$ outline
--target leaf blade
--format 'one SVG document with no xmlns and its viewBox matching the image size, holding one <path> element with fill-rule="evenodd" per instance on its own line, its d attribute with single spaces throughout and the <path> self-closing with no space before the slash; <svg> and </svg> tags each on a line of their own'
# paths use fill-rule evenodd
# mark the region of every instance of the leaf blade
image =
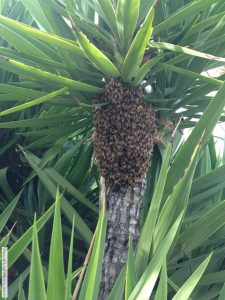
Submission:
<svg viewBox="0 0 225 300">
<path fill-rule="evenodd" d="M 85 55 L 89 60 L 92 64 L 93 64 L 101 71 L 107 75 L 111 76 L 111 77 L 115 78 L 120 76 L 120 73 L 114 64 L 96 47 L 94 46 L 82 32 L 77 30 L 76 33 L 77 39 L 79 44 Z"/>
<path fill-rule="evenodd" d="M 49 260 L 48 276 L 47 293 L 47 300 L 61 300 L 65 298 L 65 279 L 64 270 L 63 251 L 62 230 L 60 210 L 60 198 L 59 191 L 57 191 L 55 206 L 55 212 L 54 217 L 52 234 L 50 247 Z"/>
<path fill-rule="evenodd" d="M 87 300 L 91 299 L 96 300 L 98 299 L 98 295 L 101 276 L 101 271 L 104 252 L 104 247 L 103 247 L 105 239 L 106 229 L 106 217 L 105 212 L 103 207 L 99 217 L 99 221 L 98 221 L 95 240 L 90 260 L 81 289 L 79 297 L 79 300 Z"/>
<path fill-rule="evenodd" d="M 202 263 L 191 276 L 183 285 L 173 298 L 172 300 L 180 300 L 180 299 L 184 300 L 188 300 L 189 298 L 189 297 L 197 284 L 205 270 L 212 256 L 212 254 L 210 254 Z"/>
<path fill-rule="evenodd" d="M 68 90 L 67 88 L 63 88 L 61 89 L 48 94 L 47 95 L 42 97 L 28 102 L 20 105 L 18 105 L 8 109 L 1 112 L 0 111 L 0 116 L 3 116 L 20 111 L 28 108 L 45 102 L 54 98 L 67 92 Z"/>
<path fill-rule="evenodd" d="M 36 215 L 33 226 L 32 248 L 31 265 L 29 281 L 29 283 L 28 300 L 35 300 L 36 298 L 46 300 L 46 294 L 45 289 L 44 278 L 41 260 L 39 247 L 37 231 L 36 224 Z"/>
<path fill-rule="evenodd" d="M 151 261 L 146 269 L 144 273 L 138 282 L 135 288 L 130 296 L 128 300 L 136 300 L 149 299 L 155 284 L 162 265 L 173 241 L 174 239 L 181 222 L 183 216 L 184 210 L 179 216 L 166 236 L 161 245 L 153 257 Z"/>
<path fill-rule="evenodd" d="M 135 37 L 127 53 L 122 67 L 122 71 L 121 76 L 123 81 L 128 82 L 135 76 L 142 61 L 144 55 L 145 49 L 151 36 L 153 29 L 152 25 L 154 17 L 154 7 L 152 6 L 147 16 L 143 25 L 138 32 Z"/>
<path fill-rule="evenodd" d="M 117 4 L 116 17 L 118 31 L 120 38 L 121 48 L 123 51 L 127 51 L 130 42 L 132 38 L 132 36 L 136 27 L 139 13 L 140 0 L 119 0 Z M 126 21 L 129 20 L 129 22 Z"/>
</svg>

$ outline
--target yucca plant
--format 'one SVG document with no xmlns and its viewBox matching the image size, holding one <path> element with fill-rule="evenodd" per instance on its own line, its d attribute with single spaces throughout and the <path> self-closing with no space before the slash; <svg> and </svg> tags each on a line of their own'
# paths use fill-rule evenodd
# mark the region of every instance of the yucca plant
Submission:
<svg viewBox="0 0 225 300">
<path fill-rule="evenodd" d="M 191 182 L 195 165 L 197 161 L 198 151 L 200 145 L 198 144 L 190 163 L 179 183 L 175 186 L 174 191 L 162 206 L 162 196 L 169 169 L 169 163 L 173 144 L 169 143 L 163 156 L 163 162 L 147 218 L 143 228 L 135 260 L 133 256 L 132 246 L 129 242 L 129 252 L 127 265 L 120 275 L 108 299 L 120 299 L 123 294 L 124 284 L 126 280 L 125 299 L 148 299 L 151 294 L 156 299 L 188 299 L 198 281 L 199 285 L 191 299 L 218 299 L 224 299 L 224 288 L 221 292 L 219 286 L 223 281 L 222 259 L 224 255 L 223 234 L 217 231 L 223 226 L 225 210 L 221 195 L 217 197 L 217 204 L 210 206 L 209 202 L 215 197 L 215 193 L 225 186 L 221 177 L 224 173 L 224 166 L 219 167 Z M 42 299 L 71 299 L 71 289 L 74 277 L 84 272 L 88 261 L 88 267 L 82 285 L 79 299 L 97 299 L 101 273 L 101 266 L 104 249 L 101 245 L 104 241 L 106 229 L 106 219 L 105 212 L 103 207 L 96 230 L 93 248 L 90 260 L 86 258 L 84 268 L 72 272 L 72 247 L 73 234 L 71 240 L 66 280 L 64 273 L 62 243 L 62 228 L 60 219 L 60 202 L 64 199 L 57 193 L 56 203 L 22 236 L 18 240 L 9 250 L 9 266 L 12 266 L 32 240 L 31 266 L 24 270 L 20 278 L 10 285 L 9 300 L 18 292 L 18 299 L 27 299 L 22 286 L 27 287 L 24 282 L 31 268 L 29 283 L 29 292 L 28 299 L 36 299 L 37 295 Z M 42 270 L 37 237 L 37 233 L 51 216 L 55 209 L 55 213 L 49 261 L 48 275 Z M 188 211 L 186 219 L 182 218 L 186 206 L 184 202 L 189 198 L 183 193 L 190 190 L 192 183 L 191 195 L 195 194 L 199 202 L 202 199 L 207 200 L 207 205 L 203 203 L 192 211 L 192 218 L 199 220 L 189 227 L 190 217 Z M 3 227 L 22 193 L 20 193 L 1 216 L 1 223 Z M 199 281 L 208 264 L 211 256 L 206 253 L 216 248 L 213 259 L 210 263 L 207 275 Z M 204 161 L 209 171 L 211 163 L 215 158 L 211 151 L 208 152 L 208 145 L 205 152 L 211 153 Z M 162 270 L 157 290 L 153 291 L 153 287 L 162 265 Z M 75 300 L 82 281 L 78 280 L 73 296 Z M 201 194 L 205 192 L 205 184 L 210 181 L 207 191 L 209 200 Z M 180 236 L 176 239 L 176 233 L 182 221 Z M 193 249 L 197 248 L 199 252 L 194 255 Z M 173 251 L 168 252 L 171 246 L 173 242 Z M 190 197 L 189 208 L 193 205 Z M 168 261 L 168 267 L 165 263 L 167 255 Z M 193 251 L 194 258 L 189 256 Z M 183 284 L 179 290 L 179 282 Z M 6 242 L 10 240 L 8 234 Z M 45 287 L 45 281 L 47 285 L 47 293 Z M 184 205 L 179 205 L 181 200 Z M 142 278 L 138 279 L 143 272 Z M 178 208 L 175 212 L 174 207 Z M 148 266 L 148 257 L 150 261 Z M 159 235 L 154 232 L 158 231 Z"/>
<path fill-rule="evenodd" d="M 188 204 L 192 181 L 197 162 L 209 140 L 214 127 L 219 120 L 223 120 L 224 94 L 223 74 L 218 78 L 207 77 L 204 72 L 224 64 L 224 5 L 222 0 L 199 1 L 127 1 L 96 1 L 52 1 L 36 0 L 32 2 L 23 0 L 14 2 L 28 14 L 28 21 L 18 22 L 13 14 L 9 17 L 0 16 L 0 35 L 7 43 L 0 47 L 0 68 L 18 76 L 7 79 L 0 85 L 2 100 L 13 101 L 13 106 L 0 113 L 4 118 L 13 113 L 17 121 L 5 121 L 0 124 L 0 128 L 28 128 L 25 144 L 42 156 L 43 149 L 48 149 L 41 161 L 35 154 L 24 151 L 25 158 L 54 198 L 57 183 L 67 186 L 70 181 L 79 189 L 85 182 L 85 178 L 80 182 L 74 181 L 72 170 L 62 172 L 62 164 L 52 169 L 57 164 L 54 160 L 67 152 L 66 146 L 82 141 L 87 145 L 83 154 L 92 152 L 91 137 L 94 142 L 94 153 L 92 161 L 96 160 L 101 176 L 102 200 L 106 202 L 108 221 L 104 259 L 99 299 L 106 299 L 120 273 L 120 281 L 111 293 L 115 300 L 118 290 L 123 291 L 122 279 L 124 271 L 120 272 L 128 259 L 127 283 L 125 291 L 126 299 L 149 299 L 152 290 L 149 286 L 146 294 L 146 285 L 150 279 L 153 289 L 155 282 L 149 274 L 158 273 L 163 265 L 162 278 L 158 286 L 163 285 L 166 295 L 166 256 L 184 217 L 191 209 Z M 64 197 L 62 210 L 71 223 L 75 212 L 77 229 L 82 239 L 87 243 L 91 242 L 92 233 L 87 223 Z M 179 143 L 181 136 L 178 130 L 194 126 L 194 130 L 185 144 L 171 152 L 171 138 Z M 95 291 L 83 288 L 81 292 L 83 299 L 97 298 L 97 283 Z M 143 232 L 151 225 L 150 235 L 143 233 L 139 242 L 141 211 L 143 204 Z M 89 154 L 85 164 L 91 168 L 92 184 L 97 177 Z M 96 210 L 77 190 L 73 188 L 73 196 Z M 162 159 L 167 159 L 165 170 L 168 174 L 161 172 L 165 178 L 158 177 Z M 150 200 L 158 205 L 158 213 L 147 212 Z M 132 246 L 137 249 L 135 266 L 132 266 Z M 146 173 L 151 163 L 147 178 L 147 190 L 143 201 L 146 184 Z M 173 259 L 180 264 L 181 253 Z M 128 278 L 135 272 L 133 268 L 137 268 L 137 277 Z M 202 175 L 197 166 L 196 178 Z M 69 158 L 74 158 L 71 151 L 64 161 Z M 25 182 L 30 184 L 34 173 Z M 186 241 L 185 234 L 177 241 Z M 160 300 L 160 289 L 155 296 Z M 183 251 L 192 251 L 196 245 L 189 249 Z M 176 291 L 177 285 L 170 284 Z M 3 0 L 2 8 L 8 2 Z M 161 146 L 157 147 L 155 142 L 160 142 Z M 67 181 L 62 182 L 64 175 Z"/>
</svg>

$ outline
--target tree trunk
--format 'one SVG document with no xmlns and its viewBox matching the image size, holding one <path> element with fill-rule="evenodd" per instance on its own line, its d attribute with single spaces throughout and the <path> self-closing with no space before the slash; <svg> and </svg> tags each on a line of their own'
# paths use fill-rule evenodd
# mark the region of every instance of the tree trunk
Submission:
<svg viewBox="0 0 225 300">
<path fill-rule="evenodd" d="M 133 242 L 133 246 L 136 247 L 140 234 L 140 217 L 142 205 L 142 200 L 146 186 L 146 180 L 145 178 L 135 186 L 135 187 L 124 192 L 111 190 L 106 197 L 106 201 L 108 218 L 105 249 L 101 282 L 100 289 L 99 300 L 106 300 L 122 268 L 127 260 L 128 246 L 129 236 L 131 236 Z"/>
</svg>

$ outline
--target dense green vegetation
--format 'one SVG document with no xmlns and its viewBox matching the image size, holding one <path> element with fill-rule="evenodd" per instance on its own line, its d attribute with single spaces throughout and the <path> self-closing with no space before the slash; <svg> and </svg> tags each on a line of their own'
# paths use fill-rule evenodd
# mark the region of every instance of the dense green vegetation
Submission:
<svg viewBox="0 0 225 300">
<path fill-rule="evenodd" d="M 223 0 L 158 0 L 153 23 L 153 1 L 109 0 L 47 0 L 1 0 L 0 5 L 0 220 L 1 246 L 9 246 L 9 299 L 48 299 L 61 300 L 76 299 L 83 300 L 98 299 L 107 218 L 104 206 L 99 214 L 99 173 L 93 154 L 93 142 L 92 101 L 112 78 L 120 77 L 129 84 L 142 86 L 145 101 L 151 103 L 161 123 L 169 120 L 179 125 L 172 135 L 162 126 L 158 129 L 165 140 L 165 146 L 155 146 L 151 166 L 147 174 L 147 188 L 145 193 L 141 235 L 137 250 L 130 246 L 127 264 L 122 271 L 108 299 L 145 300 L 149 299 L 198 300 L 225 299 L 224 239 L 225 207 L 224 191 L 225 185 L 225 155 L 217 156 L 212 132 L 216 124 L 224 120 L 225 89 L 224 74 L 217 78 L 207 77 L 201 73 L 224 65 L 225 49 L 225 5 Z M 181 131 L 186 128 L 193 128 L 186 142 Z M 75 25 L 80 31 L 74 30 Z"/>
</svg>

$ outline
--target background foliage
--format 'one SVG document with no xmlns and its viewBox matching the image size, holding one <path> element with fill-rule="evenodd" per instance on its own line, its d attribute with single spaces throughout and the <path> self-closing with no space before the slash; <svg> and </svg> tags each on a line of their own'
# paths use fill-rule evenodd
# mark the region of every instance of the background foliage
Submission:
<svg viewBox="0 0 225 300">
<path fill-rule="evenodd" d="M 123 7 L 126 1 L 78 1 L 73 0 L 61 1 L 28 0 L 2 1 L 0 3 L 0 161 L 0 217 L 1 245 L 9 245 L 9 299 L 34 299 L 35 293 L 40 293 L 40 299 L 70 299 L 71 292 L 80 290 L 80 299 L 97 299 L 106 222 L 104 210 L 98 215 L 99 174 L 93 158 L 92 133 L 92 100 L 110 79 L 112 71 L 104 70 L 96 62 L 96 48 L 92 58 L 87 60 L 70 23 L 71 18 L 76 25 L 119 69 L 123 69 L 124 79 L 136 68 L 131 64 L 128 70 L 122 65 L 131 42 L 129 29 L 135 35 L 154 1 L 141 0 L 139 14 L 135 19 L 133 5 L 129 10 L 132 27 L 127 29 L 123 11 L 115 17 L 107 5 L 116 6 L 117 2 Z M 147 175 L 148 184 L 144 199 L 143 223 L 142 233 L 135 257 L 130 246 L 128 263 L 122 272 L 109 299 L 120 299 L 125 284 L 125 299 L 147 299 L 151 296 L 155 299 L 224 299 L 225 289 L 224 251 L 224 231 L 225 209 L 224 198 L 225 154 L 217 158 L 212 131 L 217 122 L 224 121 L 224 74 L 216 78 L 206 77 L 202 73 L 223 65 L 225 48 L 224 30 L 225 22 L 224 15 L 225 5 L 222 0 L 195 1 L 183 0 L 160 0 L 156 8 L 152 37 L 146 49 L 142 47 L 144 58 L 132 84 L 142 83 L 145 100 L 152 103 L 161 121 L 170 120 L 176 122 L 181 119 L 180 127 L 173 138 L 161 127 L 161 133 L 166 141 L 166 146 L 154 149 L 153 163 Z M 83 280 L 79 278 L 97 224 L 95 239 L 89 264 Z M 194 128 L 187 141 L 183 139 L 182 128 Z M 59 247 L 56 256 L 53 251 L 55 243 Z M 37 290 L 32 282 L 37 281 L 41 283 Z M 52 228 L 52 215 L 55 209 L 54 224 Z M 119 23 L 121 31 L 114 33 Z M 53 267 L 57 265 L 61 268 L 58 272 Z M 53 204 L 59 188 L 56 205 Z M 57 286 L 58 296 L 53 294 Z M 73 229 L 75 239 L 73 248 Z M 89 61 L 94 60 L 95 66 Z M 61 224 L 59 206 L 61 209 Z"/>
</svg>

